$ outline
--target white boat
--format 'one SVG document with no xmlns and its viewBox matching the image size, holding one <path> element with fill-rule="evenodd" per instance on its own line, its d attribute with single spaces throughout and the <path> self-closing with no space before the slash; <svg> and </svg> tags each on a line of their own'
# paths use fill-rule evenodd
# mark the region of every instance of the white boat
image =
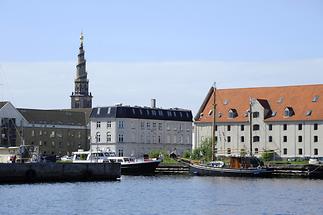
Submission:
<svg viewBox="0 0 323 215">
<path fill-rule="evenodd" d="M 121 173 L 125 175 L 149 175 L 154 174 L 156 169 L 160 162 L 160 160 L 154 159 L 137 159 L 133 157 L 126 157 L 116 156 L 115 152 L 111 151 L 90 151 L 83 151 L 73 152 L 72 162 L 75 163 L 121 163 Z"/>
</svg>

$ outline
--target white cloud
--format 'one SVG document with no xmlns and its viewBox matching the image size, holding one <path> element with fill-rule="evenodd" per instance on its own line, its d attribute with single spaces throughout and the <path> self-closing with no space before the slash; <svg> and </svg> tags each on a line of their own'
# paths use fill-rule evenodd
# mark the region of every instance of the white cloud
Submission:
<svg viewBox="0 0 323 215">
<path fill-rule="evenodd" d="M 104 106 L 119 103 L 134 105 L 150 105 L 150 98 L 156 98 L 158 107 L 179 107 L 192 109 L 196 113 L 212 83 L 216 80 L 218 88 L 230 88 L 245 87 L 291 85 L 323 83 L 323 59 L 312 59 L 304 60 L 277 62 L 231 62 L 213 61 L 173 62 L 155 62 L 143 63 L 122 62 L 112 63 L 98 62 L 88 63 L 88 70 L 90 82 L 90 90 L 94 96 L 94 106 Z M 16 107 L 42 108 L 70 108 L 69 96 L 73 90 L 73 84 L 75 73 L 75 63 L 69 62 L 50 62 L 46 63 L 2 63 L 0 69 L 0 100 L 11 100 Z"/>
</svg>

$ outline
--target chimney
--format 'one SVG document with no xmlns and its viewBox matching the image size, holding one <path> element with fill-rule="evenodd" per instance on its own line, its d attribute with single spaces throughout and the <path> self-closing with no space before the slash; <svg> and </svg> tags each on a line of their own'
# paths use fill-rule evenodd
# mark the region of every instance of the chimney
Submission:
<svg viewBox="0 0 323 215">
<path fill-rule="evenodd" d="M 156 99 L 151 99 L 151 108 L 156 108 Z"/>
</svg>

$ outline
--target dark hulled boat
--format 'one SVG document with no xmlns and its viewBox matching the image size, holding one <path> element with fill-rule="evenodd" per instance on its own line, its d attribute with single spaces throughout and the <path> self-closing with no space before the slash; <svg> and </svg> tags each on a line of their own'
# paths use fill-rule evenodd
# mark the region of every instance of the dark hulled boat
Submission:
<svg viewBox="0 0 323 215">
<path fill-rule="evenodd" d="M 121 174 L 124 175 L 154 175 L 155 173 L 155 171 L 158 166 L 160 162 L 160 160 L 142 160 L 144 161 L 131 162 L 127 163 L 125 162 L 121 163 Z"/>
<path fill-rule="evenodd" d="M 230 165 L 226 167 L 227 166 L 221 166 L 223 167 L 212 165 L 212 162 L 206 165 L 202 165 L 190 164 L 190 172 L 192 175 L 203 176 L 218 176 L 241 177 L 269 177 L 273 174 L 273 169 L 261 166 L 261 162 L 255 157 L 230 157 Z"/>
</svg>

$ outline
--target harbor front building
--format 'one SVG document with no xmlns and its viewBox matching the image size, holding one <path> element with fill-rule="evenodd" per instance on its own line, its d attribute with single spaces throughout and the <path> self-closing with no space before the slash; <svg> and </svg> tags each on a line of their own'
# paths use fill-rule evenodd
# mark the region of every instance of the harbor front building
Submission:
<svg viewBox="0 0 323 215">
<path fill-rule="evenodd" d="M 9 102 L 0 102 L 0 147 L 13 147 L 22 145 L 26 145 L 32 148 L 41 155 L 57 155 L 59 156 L 69 154 L 80 149 L 89 150 L 89 141 L 88 116 L 91 109 L 83 109 L 78 111 L 72 110 L 51 110 L 29 109 L 17 109 Z"/>
<path fill-rule="evenodd" d="M 152 107 L 126 106 L 120 105 L 104 107 L 93 108 L 90 118 L 91 124 L 91 149 L 111 150 L 120 156 L 134 156 L 139 157 L 155 150 L 162 150 L 171 153 L 181 154 L 186 150 L 191 150 L 192 144 L 192 115 L 191 111 L 177 108 L 171 109 L 163 109 L 154 107 L 155 102 L 152 102 Z"/>
<path fill-rule="evenodd" d="M 300 158 L 323 157 L 323 84 L 316 85 L 291 86 L 275 87 L 244 88 L 234 89 L 216 89 L 211 87 L 196 116 L 194 129 L 195 139 L 193 148 L 198 148 L 203 142 L 212 139 L 213 130 L 216 144 L 214 150 L 217 155 L 222 155 L 227 156 L 231 155 L 252 154 L 260 156 L 262 152 L 270 150 L 279 158 Z"/>
</svg>

